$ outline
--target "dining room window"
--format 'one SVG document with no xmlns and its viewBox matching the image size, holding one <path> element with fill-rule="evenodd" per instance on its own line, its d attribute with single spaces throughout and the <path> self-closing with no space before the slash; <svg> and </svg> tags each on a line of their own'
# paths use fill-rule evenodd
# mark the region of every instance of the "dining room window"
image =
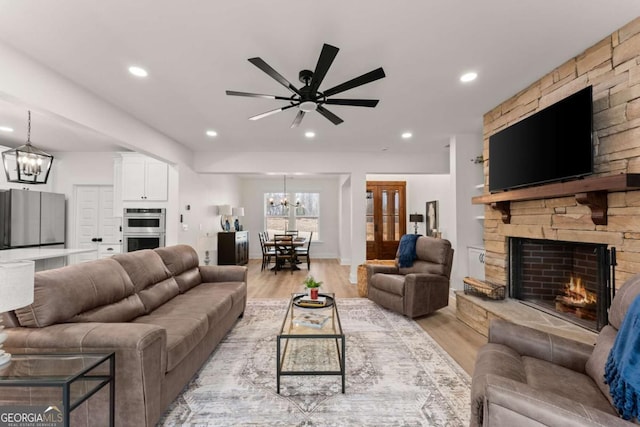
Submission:
<svg viewBox="0 0 640 427">
<path fill-rule="evenodd" d="M 313 232 L 313 241 L 318 240 L 320 236 L 319 229 L 320 207 L 320 193 L 315 193 L 300 192 L 286 195 L 283 193 L 264 193 L 265 211 L 265 228 L 271 236 L 276 233 L 280 233 L 286 230 L 298 230 L 299 234 L 306 236 Z"/>
</svg>

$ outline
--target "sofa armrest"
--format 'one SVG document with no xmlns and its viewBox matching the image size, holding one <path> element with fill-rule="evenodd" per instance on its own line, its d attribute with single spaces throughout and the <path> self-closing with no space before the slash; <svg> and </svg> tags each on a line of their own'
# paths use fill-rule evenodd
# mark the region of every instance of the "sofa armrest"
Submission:
<svg viewBox="0 0 640 427">
<path fill-rule="evenodd" d="M 367 279 L 369 280 L 373 275 L 378 273 L 387 274 L 399 274 L 399 270 L 397 266 L 393 265 L 371 264 L 364 264 L 367 272 Z"/>
<path fill-rule="evenodd" d="M 213 266 L 201 266 L 199 267 L 203 283 L 225 282 L 247 282 L 247 276 L 248 268 L 243 266 L 227 265 L 220 266 L 217 265 Z"/>
<path fill-rule="evenodd" d="M 482 426 L 518 426 L 543 425 L 551 427 L 574 427 L 590 426 L 627 427 L 633 424 L 618 417 L 562 396 L 552 393 L 536 390 L 526 384 L 494 375 L 488 375 L 484 402 Z"/>
<path fill-rule="evenodd" d="M 40 328 L 31 328 L 19 327 L 6 329 L 8 337 L 4 344 L 7 351 L 14 354 L 25 353 L 86 353 L 115 352 L 116 370 L 116 425 L 128 425 L 151 426 L 158 421 L 164 409 L 161 400 L 161 393 L 166 367 L 166 330 L 155 325 L 132 323 L 66 323 Z"/>
<path fill-rule="evenodd" d="M 450 281 L 447 277 L 435 274 L 427 273 L 410 273 L 405 276 L 404 314 L 413 318 L 434 312 L 439 309 L 447 306 L 449 301 L 449 291 Z"/>
<path fill-rule="evenodd" d="M 501 319 L 495 319 L 490 322 L 488 342 L 506 345 L 516 351 L 522 356 L 530 356 L 556 364 L 581 373 L 585 373 L 585 367 L 594 347 L 591 345 L 512 323 Z"/>
</svg>

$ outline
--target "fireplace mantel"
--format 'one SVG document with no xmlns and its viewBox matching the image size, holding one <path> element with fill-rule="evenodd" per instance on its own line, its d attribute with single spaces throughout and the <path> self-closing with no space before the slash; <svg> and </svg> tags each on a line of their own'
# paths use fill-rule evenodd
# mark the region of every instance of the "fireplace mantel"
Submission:
<svg viewBox="0 0 640 427">
<path fill-rule="evenodd" d="M 607 176 L 587 177 L 575 180 L 548 184 L 532 187 L 516 189 L 492 194 L 485 194 L 471 198 L 473 204 L 488 204 L 494 209 L 501 212 L 503 223 L 510 223 L 510 201 L 522 201 L 571 196 L 575 197 L 577 202 L 590 207 L 592 221 L 597 225 L 607 225 L 607 193 L 634 190 L 640 190 L 640 174 L 618 174 Z"/>
</svg>

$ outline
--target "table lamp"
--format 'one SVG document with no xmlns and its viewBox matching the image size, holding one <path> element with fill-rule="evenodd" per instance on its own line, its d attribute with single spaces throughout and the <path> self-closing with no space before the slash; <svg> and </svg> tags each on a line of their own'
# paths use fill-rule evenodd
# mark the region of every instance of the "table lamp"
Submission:
<svg viewBox="0 0 640 427">
<path fill-rule="evenodd" d="M 221 222 L 221 226 L 224 231 L 229 231 L 229 228 L 225 226 L 228 222 L 228 216 L 232 215 L 232 209 L 231 205 L 220 205 L 218 208 L 218 212 L 221 216 L 220 220 Z"/>
<path fill-rule="evenodd" d="M 233 207 L 232 210 L 233 216 L 237 218 L 234 221 L 234 227 L 236 231 L 240 231 L 240 227 L 239 218 L 244 216 L 244 207 Z"/>
<path fill-rule="evenodd" d="M 4 313 L 16 309 L 24 307 L 32 303 L 34 299 L 34 261 L 8 261 L 6 262 L 0 262 L 0 313 Z M 6 339 L 7 335 L 4 331 L 3 320 L 0 314 L 0 367 L 11 360 L 11 355 L 2 349 L 3 343 Z"/>
<path fill-rule="evenodd" d="M 418 213 L 414 214 L 410 214 L 410 219 L 409 217 L 410 222 L 414 222 L 414 233 L 417 234 L 418 234 L 418 222 L 422 223 L 424 220 L 424 216 L 421 214 L 416 214 Z"/>
</svg>

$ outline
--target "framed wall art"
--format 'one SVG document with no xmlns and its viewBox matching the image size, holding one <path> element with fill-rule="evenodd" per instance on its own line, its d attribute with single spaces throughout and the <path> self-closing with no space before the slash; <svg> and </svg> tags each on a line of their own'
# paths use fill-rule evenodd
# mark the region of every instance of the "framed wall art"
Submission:
<svg viewBox="0 0 640 427">
<path fill-rule="evenodd" d="M 427 236 L 436 237 L 438 233 L 438 200 L 426 202 L 426 232 Z"/>
</svg>

